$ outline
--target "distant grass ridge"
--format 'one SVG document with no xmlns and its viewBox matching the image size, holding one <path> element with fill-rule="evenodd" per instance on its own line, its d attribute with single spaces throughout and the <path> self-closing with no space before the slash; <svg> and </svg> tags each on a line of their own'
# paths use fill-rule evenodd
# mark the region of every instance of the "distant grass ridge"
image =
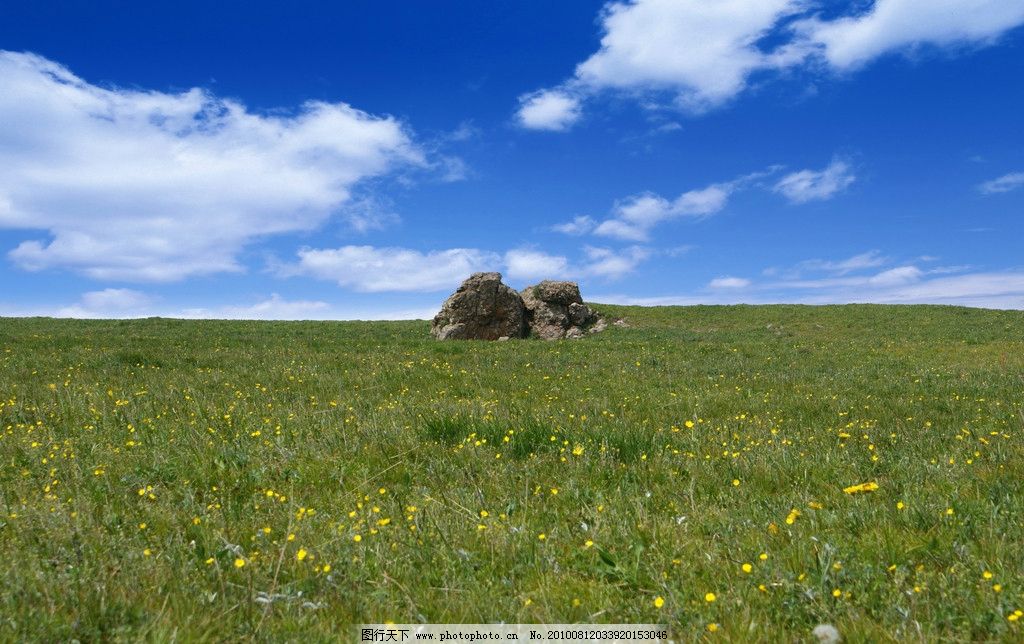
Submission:
<svg viewBox="0 0 1024 644">
<path fill-rule="evenodd" d="M 1024 561 L 1024 313 L 934 306 L 711 306 L 646 308 L 593 305 L 630 323 L 577 341 L 437 342 L 429 338 L 429 322 L 310 322 L 0 319 L 0 641 L 165 641 L 284 640 L 345 641 L 359 622 L 639 622 L 671 624 L 681 640 L 770 641 L 805 639 L 818 623 L 833 623 L 848 641 L 1024 641 Z"/>
</svg>

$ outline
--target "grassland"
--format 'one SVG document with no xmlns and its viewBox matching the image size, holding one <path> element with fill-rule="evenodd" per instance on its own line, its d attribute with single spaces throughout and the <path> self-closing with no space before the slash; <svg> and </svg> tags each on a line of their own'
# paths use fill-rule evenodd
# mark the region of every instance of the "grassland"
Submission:
<svg viewBox="0 0 1024 644">
<path fill-rule="evenodd" d="M 349 624 L 364 622 L 646 622 L 671 624 L 683 640 L 794 641 L 820 622 L 834 623 L 849 641 L 1024 640 L 1024 540 L 1024 314 L 942 307 L 772 307 L 602 308 L 632 323 L 580 341 L 433 342 L 426 323 L 0 320 L 0 640 L 345 640 L 356 636 Z M 843 488 L 873 481 L 878 489 L 850 495 Z"/>
</svg>

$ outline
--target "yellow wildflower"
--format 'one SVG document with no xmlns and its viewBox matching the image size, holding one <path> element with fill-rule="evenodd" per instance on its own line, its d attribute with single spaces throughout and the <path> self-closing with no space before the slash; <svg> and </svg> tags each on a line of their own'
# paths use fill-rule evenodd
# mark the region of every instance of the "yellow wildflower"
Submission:
<svg viewBox="0 0 1024 644">
<path fill-rule="evenodd" d="M 844 492 L 851 495 L 861 493 L 869 492 L 877 490 L 879 486 L 876 482 L 872 481 L 871 482 L 861 483 L 844 488 Z"/>
</svg>

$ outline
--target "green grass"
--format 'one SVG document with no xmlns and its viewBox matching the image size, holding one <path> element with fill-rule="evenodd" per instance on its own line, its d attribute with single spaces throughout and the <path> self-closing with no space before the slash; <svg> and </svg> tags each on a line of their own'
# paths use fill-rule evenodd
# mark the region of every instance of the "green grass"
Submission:
<svg viewBox="0 0 1024 644">
<path fill-rule="evenodd" d="M 348 640 L 359 622 L 642 622 L 671 624 L 683 640 L 790 641 L 806 638 L 816 623 L 833 622 L 849 641 L 1020 641 L 1024 625 L 1008 618 L 1024 605 L 1024 406 L 1024 313 L 938 307 L 699 307 L 643 309 L 604 306 L 633 324 L 578 341 L 434 342 L 425 323 L 0 320 L 0 640 Z M 878 490 L 850 496 L 842 488 L 873 480 Z"/>
</svg>

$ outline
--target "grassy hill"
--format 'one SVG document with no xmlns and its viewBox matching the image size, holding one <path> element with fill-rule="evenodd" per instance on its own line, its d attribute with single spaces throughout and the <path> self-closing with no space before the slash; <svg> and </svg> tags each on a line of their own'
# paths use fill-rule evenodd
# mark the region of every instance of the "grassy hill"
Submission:
<svg viewBox="0 0 1024 644">
<path fill-rule="evenodd" d="M 637 308 L 598 306 L 632 324 L 579 341 L 434 342 L 425 322 L 91 321 L 0 318 L 0 640 L 332 639 L 359 622 L 644 622 L 672 624 L 683 638 L 791 642 L 822 622 L 834 623 L 849 641 L 1022 639 L 1024 599 L 1024 313 L 946 307 L 798 306 Z M 843 488 L 869 482 L 878 488 L 850 495 Z"/>
</svg>

